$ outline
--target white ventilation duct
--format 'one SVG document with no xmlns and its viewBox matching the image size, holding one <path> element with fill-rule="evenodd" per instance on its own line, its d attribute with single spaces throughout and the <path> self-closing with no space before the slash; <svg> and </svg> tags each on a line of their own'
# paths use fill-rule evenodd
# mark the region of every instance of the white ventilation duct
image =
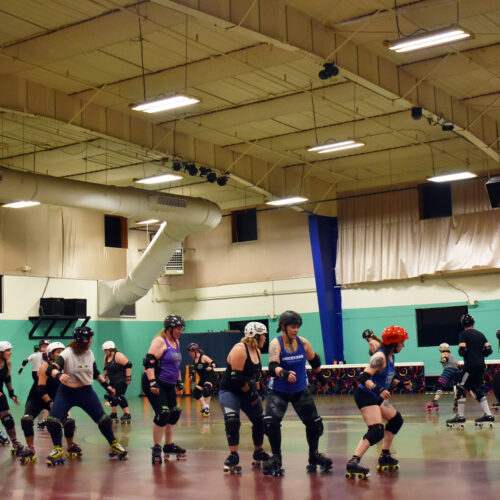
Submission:
<svg viewBox="0 0 500 500">
<path fill-rule="evenodd" d="M 122 216 L 127 218 L 156 219 L 165 221 L 136 266 L 125 279 L 120 279 L 115 282 L 99 281 L 99 295 L 98 299 L 100 316 L 118 316 L 123 306 L 132 304 L 148 292 L 181 242 L 188 234 L 213 228 L 221 221 L 221 210 L 216 204 L 204 199 L 181 196 L 154 191 L 96 184 L 12 170 L 0 167 L 0 199 L 4 201 L 36 201 L 43 203 L 62 206 L 84 208 Z"/>
</svg>

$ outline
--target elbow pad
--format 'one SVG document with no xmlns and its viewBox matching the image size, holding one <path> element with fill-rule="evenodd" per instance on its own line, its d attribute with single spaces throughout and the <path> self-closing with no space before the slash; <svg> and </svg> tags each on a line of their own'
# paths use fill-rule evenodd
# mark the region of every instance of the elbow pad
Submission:
<svg viewBox="0 0 500 500">
<path fill-rule="evenodd" d="M 26 359 L 22 361 L 22 367 L 25 367 L 28 363 L 29 361 Z"/>
<path fill-rule="evenodd" d="M 364 385 L 365 385 L 366 381 L 370 379 L 371 377 L 371 375 L 364 371 L 357 377 L 357 379 L 358 383 Z"/>
<path fill-rule="evenodd" d="M 143 366 L 147 369 L 151 369 L 156 367 L 157 360 L 155 356 L 152 354 L 148 353 L 144 359 L 143 360 Z"/>
<path fill-rule="evenodd" d="M 315 355 L 313 359 L 309 361 L 309 365 L 310 364 L 312 369 L 317 369 L 321 367 L 321 361 L 319 356 L 316 352 Z"/>
<path fill-rule="evenodd" d="M 467 352 L 467 348 L 462 346 L 460 346 L 458 351 L 459 355 L 463 357 L 466 353 Z"/>
<path fill-rule="evenodd" d="M 282 366 L 277 362 L 273 361 L 269 363 L 268 369 L 270 373 L 271 376 L 275 376 L 275 377 L 279 376 L 276 374 L 276 369 Z"/>
<path fill-rule="evenodd" d="M 57 367 L 53 365 L 49 364 L 46 370 L 46 375 L 50 378 L 52 378 L 52 375 L 51 375 L 54 370 L 58 370 L 58 367 Z"/>
<path fill-rule="evenodd" d="M 38 385 L 36 391 L 38 396 L 41 398 L 46 394 L 48 394 L 46 385 Z"/>
<path fill-rule="evenodd" d="M 492 350 L 491 346 L 485 346 L 487 345 L 483 346 L 483 354 L 485 357 L 490 355 L 491 353 L 492 355 Z"/>
<path fill-rule="evenodd" d="M 248 377 L 246 377 L 242 371 L 233 370 L 232 372 L 231 370 L 231 383 L 232 387 L 236 390 L 240 390 L 249 380 Z"/>
<path fill-rule="evenodd" d="M 124 366 L 126 368 L 132 368 L 132 364 L 129 360 Z"/>
</svg>

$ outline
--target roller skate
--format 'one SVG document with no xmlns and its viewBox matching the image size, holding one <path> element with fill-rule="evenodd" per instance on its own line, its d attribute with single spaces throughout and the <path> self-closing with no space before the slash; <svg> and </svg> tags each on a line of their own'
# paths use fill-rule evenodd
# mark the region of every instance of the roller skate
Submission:
<svg viewBox="0 0 500 500">
<path fill-rule="evenodd" d="M 112 422 L 113 423 L 118 423 L 118 417 L 117 413 L 110 413 L 110 415 L 109 415 Z"/>
<path fill-rule="evenodd" d="M 69 458 L 76 460 L 81 460 L 82 456 L 82 449 L 76 443 L 72 443 L 67 449 L 66 453 L 66 457 Z"/>
<path fill-rule="evenodd" d="M 66 463 L 66 461 L 63 457 L 63 450 L 61 446 L 55 446 L 54 448 L 48 456 L 46 462 L 48 466 L 55 466 L 62 465 Z"/>
<path fill-rule="evenodd" d="M 466 418 L 457 414 L 453 418 L 446 420 L 446 424 L 449 429 L 457 427 L 463 430 L 465 427 Z"/>
<path fill-rule="evenodd" d="M 200 412 L 201 412 L 202 417 L 208 418 L 209 416 L 210 418 L 210 409 L 207 407 L 203 408 L 202 408 Z"/>
<path fill-rule="evenodd" d="M 378 460 L 377 472 L 382 472 L 399 471 L 400 468 L 398 464 L 399 462 L 397 459 L 393 458 L 389 450 L 383 450 Z"/>
<path fill-rule="evenodd" d="M 156 445 L 152 447 L 152 464 L 155 465 L 161 465 L 162 463 L 162 449 L 161 445 Z"/>
<path fill-rule="evenodd" d="M 43 421 L 39 421 L 37 425 L 37 429 L 40 430 L 44 430 L 46 427 L 46 420 L 41 420 Z"/>
<path fill-rule="evenodd" d="M 261 468 L 264 462 L 270 459 L 270 455 L 265 452 L 262 448 L 261 448 L 254 451 L 253 456 L 252 466 L 256 468 Z"/>
<path fill-rule="evenodd" d="M 348 462 L 346 466 L 346 472 L 345 477 L 348 479 L 366 479 L 370 476 L 369 469 L 365 467 L 360 464 L 360 457 L 354 455 Z"/>
<path fill-rule="evenodd" d="M 13 439 L 12 442 L 12 449 L 10 450 L 10 454 L 13 456 L 20 456 L 24 449 L 23 445 L 16 439 Z"/>
<path fill-rule="evenodd" d="M 5 446 L 10 444 L 10 441 L 8 437 L 4 431 L 0 431 L 0 446 Z"/>
<path fill-rule="evenodd" d="M 314 453 L 309 453 L 309 462 L 306 468 L 306 472 L 316 472 L 318 465 L 321 472 L 327 472 L 331 470 L 333 465 L 332 460 L 316 450 Z"/>
<path fill-rule="evenodd" d="M 495 417 L 492 415 L 483 414 L 481 417 L 475 419 L 475 426 L 481 428 L 485 425 L 489 425 L 490 428 L 493 428 L 494 426 Z"/>
<path fill-rule="evenodd" d="M 20 462 L 21 464 L 36 463 L 37 459 L 34 448 L 27 446 L 27 447 L 23 449 L 21 453 L 19 453 Z"/>
<path fill-rule="evenodd" d="M 167 455 L 167 460 L 170 455 L 175 455 L 177 460 L 179 461 L 186 460 L 187 455 L 186 454 L 186 450 L 173 443 L 169 444 L 165 444 L 163 447 L 163 451 L 164 455 Z"/>
<path fill-rule="evenodd" d="M 432 413 L 432 409 L 433 411 L 434 409 L 437 414 L 439 411 L 439 405 L 437 401 L 431 401 L 426 405 L 426 409 L 427 411 Z"/>
<path fill-rule="evenodd" d="M 127 460 L 128 458 L 128 451 L 119 443 L 117 439 L 114 439 L 110 444 L 110 450 L 109 457 L 112 458 L 116 456 L 120 460 Z"/>
<path fill-rule="evenodd" d="M 237 452 L 231 452 L 224 462 L 223 472 L 228 472 L 232 474 L 236 474 L 241 473 L 242 468 L 239 464 L 239 456 Z"/>
<path fill-rule="evenodd" d="M 131 424 L 132 422 L 131 415 L 128 413 L 124 413 L 126 414 L 123 414 L 120 420 L 120 423 L 123 424 Z"/>
<path fill-rule="evenodd" d="M 282 461 L 281 456 L 274 455 L 264 462 L 263 467 L 263 474 L 267 476 L 274 476 L 272 477 L 280 476 L 285 476 L 285 471 L 282 467 Z"/>
</svg>

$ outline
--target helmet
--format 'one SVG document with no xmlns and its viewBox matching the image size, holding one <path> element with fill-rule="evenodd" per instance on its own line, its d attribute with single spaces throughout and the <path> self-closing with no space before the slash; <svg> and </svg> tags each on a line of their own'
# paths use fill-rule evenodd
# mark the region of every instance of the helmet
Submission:
<svg viewBox="0 0 500 500">
<path fill-rule="evenodd" d="M 469 314 L 464 314 L 461 318 L 461 326 L 464 328 L 473 326 L 475 323 L 475 321 L 473 317 Z"/>
<path fill-rule="evenodd" d="M 266 326 L 262 323 L 253 321 L 248 323 L 247 324 L 244 329 L 244 333 L 245 337 L 249 337 L 252 338 L 256 336 L 257 335 L 267 334 L 268 331 Z"/>
<path fill-rule="evenodd" d="M 187 349 L 188 352 L 197 351 L 199 349 L 199 345 L 197 343 L 191 342 L 193 343 L 188 344 Z"/>
<path fill-rule="evenodd" d="M 41 339 L 39 342 L 39 346 L 41 347 L 43 345 L 49 345 L 51 342 L 47 339 Z"/>
<path fill-rule="evenodd" d="M 384 345 L 388 345 L 398 343 L 403 341 L 409 338 L 407 331 L 403 327 L 395 326 L 388 326 L 383 330 L 382 335 L 382 341 Z"/>
<path fill-rule="evenodd" d="M 109 341 L 104 342 L 102 345 L 102 349 L 105 350 L 111 349 L 115 349 L 116 347 L 114 342 L 109 340 Z"/>
<path fill-rule="evenodd" d="M 11 343 L 7 341 L 0 341 L 0 352 L 3 352 L 12 349 L 12 347 L 13 347 Z"/>
<path fill-rule="evenodd" d="M 170 327 L 174 328 L 177 327 L 185 327 L 185 321 L 179 316 L 172 314 L 167 316 L 164 320 L 164 328 L 166 329 Z"/>
<path fill-rule="evenodd" d="M 440 353 L 441 352 L 450 351 L 450 347 L 448 343 L 441 343 L 439 346 Z"/>
<path fill-rule="evenodd" d="M 373 336 L 374 334 L 373 330 L 369 329 L 365 329 L 362 334 L 362 338 L 365 339 L 367 339 Z"/>
<path fill-rule="evenodd" d="M 64 343 L 63 345 L 61 342 L 55 342 L 49 343 L 49 345 L 47 348 L 47 354 L 49 354 L 49 355 L 54 351 L 58 349 L 65 349 Z"/>
<path fill-rule="evenodd" d="M 281 328 L 282 323 L 285 327 L 289 325 L 294 324 L 301 326 L 302 324 L 302 320 L 301 315 L 293 311 L 287 310 L 280 315 L 279 321 L 279 325 L 277 331 L 278 333 L 281 329 Z"/>
<path fill-rule="evenodd" d="M 86 344 L 90 342 L 91 337 L 93 337 L 94 333 L 92 329 L 86 326 L 82 326 L 75 328 L 73 332 L 73 337 L 75 341 L 75 342 L 79 343 Z"/>
</svg>

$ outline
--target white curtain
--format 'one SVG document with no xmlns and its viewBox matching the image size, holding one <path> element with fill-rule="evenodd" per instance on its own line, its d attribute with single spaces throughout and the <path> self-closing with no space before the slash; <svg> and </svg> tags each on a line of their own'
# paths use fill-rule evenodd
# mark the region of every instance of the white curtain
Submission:
<svg viewBox="0 0 500 500">
<path fill-rule="evenodd" d="M 410 278 L 447 271 L 500 268 L 500 210 L 491 210 L 483 180 L 452 183 L 453 217 L 419 220 L 418 192 L 416 188 L 375 195 L 353 197 L 339 202 L 338 219 L 339 229 L 338 254 L 336 268 L 336 276 L 338 284 L 345 284 Z"/>
</svg>

